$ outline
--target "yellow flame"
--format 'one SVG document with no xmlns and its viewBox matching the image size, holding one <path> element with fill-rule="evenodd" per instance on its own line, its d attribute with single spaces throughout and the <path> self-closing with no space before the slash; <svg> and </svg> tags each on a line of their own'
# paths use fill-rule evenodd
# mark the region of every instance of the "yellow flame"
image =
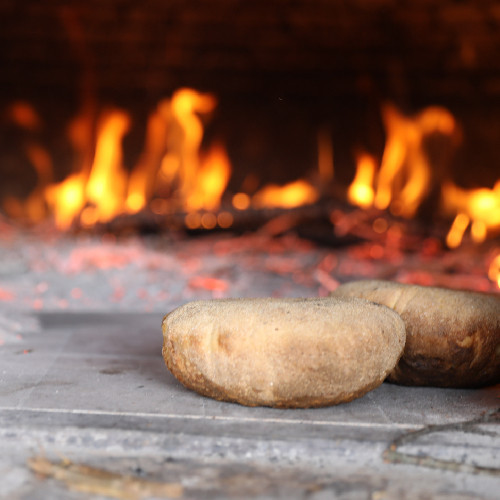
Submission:
<svg viewBox="0 0 500 500">
<path fill-rule="evenodd" d="M 92 212 L 92 220 L 104 222 L 108 221 L 123 210 L 124 198 L 124 190 L 127 180 L 127 176 L 122 167 L 122 156 L 121 141 L 129 126 L 130 118 L 125 112 L 114 110 L 103 114 L 97 127 L 97 140 L 94 159 L 89 176 L 84 170 L 72 175 L 59 184 L 48 186 L 45 192 L 47 202 L 52 208 L 55 215 L 56 225 L 62 229 L 66 229 L 81 212 L 88 202 L 93 207 L 87 211 L 86 217 L 87 222 Z"/>
<path fill-rule="evenodd" d="M 394 214 L 412 218 L 429 190 L 431 178 L 431 166 L 423 147 L 423 141 L 428 134 L 438 133 L 452 137 L 457 127 L 454 118 L 446 109 L 438 107 L 428 107 L 414 117 L 403 116 L 393 105 L 389 104 L 383 107 L 382 112 L 387 138 L 378 173 L 375 176 L 375 160 L 366 155 L 358 157 L 356 175 L 348 190 L 348 198 L 351 203 L 367 208 L 373 205 L 382 210 L 389 208 Z"/>
<path fill-rule="evenodd" d="M 123 201 L 123 188 L 126 176 L 122 166 L 122 155 L 121 142 L 130 125 L 130 120 L 127 114 L 117 110 L 104 114 L 98 129 L 98 137 L 95 156 L 86 190 L 87 199 L 97 207 L 100 214 L 99 220 L 106 221 L 118 212 Z"/>
<path fill-rule="evenodd" d="M 171 98 L 161 101 L 148 120 L 144 150 L 129 176 L 122 165 L 122 141 L 130 126 L 130 117 L 124 111 L 112 110 L 97 116 L 94 107 L 88 107 L 70 124 L 68 135 L 78 157 L 75 173 L 59 184 L 52 184 L 52 157 L 34 138 L 26 144 L 26 154 L 38 176 L 38 185 L 24 202 L 8 197 L 4 205 L 10 214 L 36 221 L 46 216 L 48 206 L 54 212 L 57 226 L 67 229 L 77 217 L 83 226 L 91 226 L 97 222 L 105 222 L 122 212 L 137 212 L 149 204 L 153 213 L 160 215 L 181 208 L 187 212 L 186 223 L 189 227 L 230 227 L 234 217 L 228 212 L 215 213 L 219 208 L 231 174 L 231 166 L 223 146 L 212 146 L 204 156 L 200 151 L 203 139 L 205 117 L 216 108 L 215 96 L 186 88 L 175 91 Z M 424 150 L 423 141 L 429 134 L 437 133 L 452 137 L 456 132 L 455 119 L 446 109 L 431 106 L 412 117 L 404 116 L 391 104 L 382 109 L 387 141 L 378 171 L 375 159 L 366 154 L 358 156 L 355 177 L 347 192 L 349 201 L 364 208 L 375 206 L 406 217 L 413 216 L 429 190 L 431 166 Z M 500 179 L 492 189 L 485 188 L 465 190 L 448 181 L 442 187 L 443 208 L 454 220 L 447 237 L 449 247 L 459 246 L 469 226 L 472 241 L 481 242 L 493 231 L 500 229 Z M 290 208 L 314 202 L 320 197 L 318 189 L 303 179 L 282 186 L 267 185 L 251 197 L 258 184 L 258 179 L 250 188 L 248 184 L 232 197 L 235 209 L 244 210 L 250 206 Z M 334 174 L 332 141 L 329 133 L 321 129 L 318 134 L 318 177 L 322 184 L 330 182 Z M 17 102 L 8 108 L 7 118 L 25 130 L 38 131 L 43 121 L 28 103 Z"/>
<path fill-rule="evenodd" d="M 426 136 L 432 133 L 439 133 L 447 135 L 453 134 L 455 129 L 455 121 L 453 117 L 446 109 L 438 107 L 428 107 L 413 118 L 404 117 L 393 105 L 386 105 L 382 112 L 387 134 L 387 139 L 379 173 L 374 203 L 377 208 L 384 209 L 391 207 L 392 211 L 405 217 L 413 217 L 429 188 L 431 168 L 422 146 L 423 140 Z"/>
<path fill-rule="evenodd" d="M 469 224 L 470 220 L 468 216 L 463 213 L 458 213 L 453 222 L 447 235 L 446 240 L 447 245 L 451 248 L 455 248 L 459 246 L 462 240 L 464 234 Z"/>
<path fill-rule="evenodd" d="M 170 111 L 173 118 L 177 123 L 180 129 L 178 138 L 173 137 L 170 143 L 170 152 L 176 154 L 179 159 L 180 194 L 182 199 L 185 200 L 190 197 L 195 186 L 199 168 L 199 152 L 203 134 L 203 124 L 198 114 L 211 112 L 216 107 L 216 100 L 214 96 L 210 94 L 204 94 L 191 89 L 184 88 L 177 91 L 173 94 L 170 106 Z"/>
<path fill-rule="evenodd" d="M 291 208 L 306 204 L 314 203 L 318 198 L 318 192 L 311 184 L 304 180 L 298 180 L 282 186 L 271 184 L 266 186 L 256 193 L 252 198 L 252 205 L 258 208 L 271 208 L 276 207 L 287 208 Z"/>
<path fill-rule="evenodd" d="M 466 217 L 471 221 L 471 236 L 473 240 L 478 243 L 482 242 L 487 237 L 488 231 L 500 229 L 500 181 L 497 181 L 492 189 L 485 188 L 467 189 L 460 188 L 453 183 L 449 181 L 442 185 L 442 202 L 444 210 L 448 213 L 458 213 Z M 456 246 L 460 244 L 468 224 L 467 224 L 457 241 Z"/>
<path fill-rule="evenodd" d="M 157 110 L 150 115 L 147 126 L 146 135 L 146 142 L 144 150 L 138 163 L 130 175 L 126 205 L 129 212 L 134 213 L 144 208 L 153 195 L 157 171 L 161 166 L 165 154 L 167 130 L 168 130 L 167 123 L 161 111 Z"/>
<path fill-rule="evenodd" d="M 67 228 L 77 216 L 85 227 L 97 222 L 105 222 L 123 211 L 134 213 L 144 208 L 151 200 L 155 200 L 155 212 L 165 213 L 168 207 L 163 204 L 159 207 L 159 199 L 154 198 L 158 185 L 178 202 L 178 207 L 190 211 L 218 209 L 222 195 L 227 185 L 231 170 L 229 159 L 222 146 L 214 146 L 204 157 L 200 157 L 200 147 L 203 136 L 203 124 L 200 116 L 213 110 L 216 104 L 215 96 L 188 89 L 179 89 L 171 98 L 161 101 L 148 120 L 144 152 L 129 176 L 122 166 L 122 141 L 130 126 L 130 117 L 122 111 L 115 110 L 102 114 L 97 124 L 95 149 L 92 145 L 92 115 L 84 113 L 72 123 L 69 132 L 71 141 L 83 159 L 78 173 L 71 176 L 62 183 L 47 187 L 45 197 L 54 211 L 57 225 L 62 228 Z M 87 153 L 96 149 L 92 159 Z M 212 221 L 206 218 L 205 225 L 211 225 Z M 223 217 L 223 225 L 228 222 Z"/>
<path fill-rule="evenodd" d="M 71 175 L 62 182 L 58 184 L 49 186 L 45 192 L 47 202 L 52 209 L 54 214 L 56 225 L 61 229 L 68 229 L 71 225 L 73 221 L 79 214 L 85 203 L 85 196 L 84 191 L 86 180 L 86 176 L 81 173 Z"/>
<path fill-rule="evenodd" d="M 347 191 L 348 199 L 352 204 L 357 205 L 363 208 L 368 208 L 373 205 L 374 197 L 373 181 L 375 176 L 376 166 L 375 159 L 371 156 L 367 154 L 363 154 L 358 156 L 357 160 L 356 173 L 352 182 Z"/>
<path fill-rule="evenodd" d="M 208 154 L 201 160 L 196 177 L 192 182 L 191 190 L 185 201 L 186 209 L 191 212 L 203 209 L 208 210 L 215 210 L 219 208 L 222 195 L 224 192 L 230 177 L 231 169 L 230 162 L 224 149 L 220 144 L 212 147 Z"/>
</svg>

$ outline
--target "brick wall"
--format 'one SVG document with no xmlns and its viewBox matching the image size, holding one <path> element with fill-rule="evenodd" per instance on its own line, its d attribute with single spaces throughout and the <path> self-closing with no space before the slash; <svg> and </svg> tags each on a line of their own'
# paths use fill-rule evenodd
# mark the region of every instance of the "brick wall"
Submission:
<svg viewBox="0 0 500 500">
<path fill-rule="evenodd" d="M 32 92 L 35 84 L 40 91 L 66 90 L 82 74 L 104 95 L 115 93 L 133 96 L 156 96 L 184 84 L 225 93 L 270 92 L 304 95 L 376 91 L 385 96 L 418 98 L 467 97 L 473 92 L 485 93 L 496 98 L 500 96 L 500 7 L 496 1 L 362 0 L 217 0 L 141 0 L 78 0 L 70 2 L 0 0 L 0 85 L 11 92 Z"/>
</svg>

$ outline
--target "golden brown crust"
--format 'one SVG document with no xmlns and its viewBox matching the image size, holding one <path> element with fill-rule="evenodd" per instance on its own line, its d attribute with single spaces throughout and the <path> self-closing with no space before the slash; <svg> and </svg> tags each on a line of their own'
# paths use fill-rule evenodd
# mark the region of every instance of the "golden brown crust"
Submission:
<svg viewBox="0 0 500 500">
<path fill-rule="evenodd" d="M 248 406 L 301 407 L 323 406 L 349 401 L 378 386 L 393 368 L 401 355 L 405 340 L 404 324 L 400 317 L 388 308 L 359 299 L 324 298 L 320 299 L 268 299 L 230 299 L 193 302 L 176 309 L 165 317 L 163 323 L 164 346 L 163 355 L 168 368 L 187 387 L 212 398 L 240 403 Z"/>
<path fill-rule="evenodd" d="M 406 324 L 407 340 L 403 356 L 395 369 L 389 376 L 388 380 L 405 385 L 422 385 L 446 387 L 476 387 L 500 383 L 500 297 L 476 292 L 452 290 L 443 288 L 403 284 L 379 280 L 367 280 L 347 283 L 339 287 L 332 295 L 341 296 L 361 297 L 390 307 L 400 314 Z"/>
</svg>

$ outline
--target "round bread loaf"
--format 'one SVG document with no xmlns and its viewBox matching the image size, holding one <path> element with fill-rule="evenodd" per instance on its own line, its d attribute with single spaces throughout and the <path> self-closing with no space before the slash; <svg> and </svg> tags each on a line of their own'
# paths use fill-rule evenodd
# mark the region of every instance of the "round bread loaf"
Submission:
<svg viewBox="0 0 500 500">
<path fill-rule="evenodd" d="M 177 379 L 187 387 L 212 398 L 240 403 L 247 406 L 302 407 L 324 406 L 349 401 L 380 385 L 394 367 L 402 353 L 405 341 L 404 323 L 398 315 L 388 308 L 360 299 L 342 298 L 292 299 L 259 298 L 255 299 L 227 299 L 192 302 L 178 308 L 163 319 L 163 356 L 168 367 Z"/>
<path fill-rule="evenodd" d="M 476 387 L 500 383 L 500 297 L 476 292 L 451 290 L 443 288 L 402 284 L 388 281 L 374 280 L 349 282 L 340 286 L 333 292 L 332 296 L 361 297 L 390 307 L 400 314 L 406 325 L 407 340 L 403 355 L 399 363 L 389 376 L 389 381 L 406 385 L 437 386 L 442 387 Z"/>
</svg>

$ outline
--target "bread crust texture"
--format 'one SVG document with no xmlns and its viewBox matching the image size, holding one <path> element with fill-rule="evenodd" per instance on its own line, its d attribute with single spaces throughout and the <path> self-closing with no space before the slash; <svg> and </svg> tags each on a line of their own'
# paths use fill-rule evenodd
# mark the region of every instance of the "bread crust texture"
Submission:
<svg viewBox="0 0 500 500">
<path fill-rule="evenodd" d="M 404 284 L 381 280 L 364 280 L 347 283 L 338 287 L 331 295 L 338 297 L 359 297 L 388 306 L 401 315 L 406 325 L 407 339 L 404 353 L 398 364 L 390 374 L 388 380 L 397 383 L 407 385 L 465 388 L 481 387 L 500 383 L 500 296 L 470 291 L 453 290 L 444 288 Z"/>
<path fill-rule="evenodd" d="M 299 299 L 257 298 L 253 299 L 223 299 L 191 302 L 172 311 L 163 320 L 163 354 L 167 367 L 183 385 L 205 396 L 250 406 L 264 406 L 294 408 L 326 406 L 349 401 L 380 385 L 399 360 L 405 343 L 405 329 L 402 319 L 389 308 L 354 298 L 323 298 Z"/>
</svg>

